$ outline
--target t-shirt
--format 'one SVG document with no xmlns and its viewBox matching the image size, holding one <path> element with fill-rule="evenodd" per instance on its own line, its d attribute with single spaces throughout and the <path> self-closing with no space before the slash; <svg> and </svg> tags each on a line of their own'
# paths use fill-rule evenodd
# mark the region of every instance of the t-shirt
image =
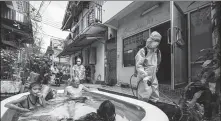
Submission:
<svg viewBox="0 0 221 121">
<path fill-rule="evenodd" d="M 82 92 L 84 85 L 80 84 L 78 88 L 74 88 L 73 86 L 67 86 L 66 89 L 68 94 L 74 97 L 80 97 L 82 94 Z"/>
</svg>

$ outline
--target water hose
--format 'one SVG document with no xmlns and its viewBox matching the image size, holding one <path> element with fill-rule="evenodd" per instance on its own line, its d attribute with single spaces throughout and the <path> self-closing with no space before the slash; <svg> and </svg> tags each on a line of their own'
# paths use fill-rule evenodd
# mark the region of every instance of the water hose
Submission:
<svg viewBox="0 0 221 121">
<path fill-rule="evenodd" d="M 134 90 L 133 89 L 131 80 L 132 78 L 135 74 L 133 74 L 130 78 L 130 83 L 131 87 L 130 85 L 133 95 L 134 96 L 136 97 L 135 93 L 134 95 Z M 137 96 L 137 98 L 138 98 L 138 97 Z"/>
<path fill-rule="evenodd" d="M 183 112 L 178 104 L 175 102 L 170 98 L 163 93 L 159 90 L 160 95 L 161 94 L 170 101 L 174 104 L 175 104 L 175 106 L 179 108 L 181 112 L 181 116 L 178 121 L 180 121 L 181 120 L 183 116 Z M 141 81 L 142 80 L 139 80 L 136 88 L 137 92 L 136 90 L 137 96 L 134 94 L 134 91 L 132 85 L 132 77 L 136 74 L 133 74 L 130 78 L 130 85 L 133 95 L 133 96 L 137 97 L 138 100 L 138 87 Z M 174 117 L 176 114 L 176 112 L 173 117 L 174 119 Z"/>
</svg>

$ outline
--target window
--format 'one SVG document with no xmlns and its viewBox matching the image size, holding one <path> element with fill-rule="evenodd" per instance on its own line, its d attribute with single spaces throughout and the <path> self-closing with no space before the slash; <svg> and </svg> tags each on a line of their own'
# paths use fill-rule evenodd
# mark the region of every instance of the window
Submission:
<svg viewBox="0 0 221 121">
<path fill-rule="evenodd" d="M 192 76 L 196 76 L 198 72 L 199 69 L 200 71 L 201 66 L 200 66 L 202 62 L 198 61 L 198 62 L 193 64 L 193 62 L 201 55 L 197 54 L 201 51 L 200 50 L 207 48 L 212 48 L 213 45 L 212 40 L 212 27 L 211 20 L 210 16 L 208 16 L 211 11 L 211 9 L 208 5 L 208 7 L 202 8 L 198 10 L 191 13 L 190 14 L 190 46 L 191 54 L 190 52 L 191 62 L 191 74 Z"/>
<path fill-rule="evenodd" d="M 145 42 L 146 40 L 149 36 L 149 32 L 147 29 L 146 31 L 138 33 L 138 34 L 131 36 L 127 38 L 123 39 L 123 61 L 124 67 L 128 67 L 135 66 L 135 58 L 136 54 L 140 48 L 144 47 L 146 42 Z"/>
<path fill-rule="evenodd" d="M 89 27 L 94 21 L 94 18 L 95 14 L 94 16 L 95 12 L 93 8 L 90 12 L 89 10 L 88 17 L 88 23 L 87 23 Z"/>
</svg>

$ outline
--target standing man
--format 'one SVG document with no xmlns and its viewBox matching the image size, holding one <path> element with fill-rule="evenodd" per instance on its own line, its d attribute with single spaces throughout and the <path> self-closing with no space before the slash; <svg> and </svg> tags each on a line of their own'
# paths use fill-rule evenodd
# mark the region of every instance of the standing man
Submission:
<svg viewBox="0 0 221 121">
<path fill-rule="evenodd" d="M 147 101 L 151 100 L 153 102 L 157 102 L 159 99 L 159 92 L 158 81 L 156 75 L 161 59 L 161 54 L 159 49 L 158 48 L 159 45 L 162 37 L 158 32 L 154 31 L 154 33 L 153 31 L 148 39 L 147 39 L 145 47 L 140 49 L 135 57 L 136 63 L 136 69 L 138 76 L 139 80 L 137 92 L 138 94 L 138 98 L 143 100 Z"/>
</svg>

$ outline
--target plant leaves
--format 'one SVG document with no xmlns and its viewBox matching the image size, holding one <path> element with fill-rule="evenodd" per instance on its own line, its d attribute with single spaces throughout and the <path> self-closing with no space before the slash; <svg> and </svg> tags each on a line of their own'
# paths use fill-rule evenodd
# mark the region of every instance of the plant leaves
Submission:
<svg viewBox="0 0 221 121">
<path fill-rule="evenodd" d="M 200 50 L 200 53 L 206 51 L 213 51 L 213 48 L 206 48 L 208 49 L 204 49 Z"/>
</svg>

